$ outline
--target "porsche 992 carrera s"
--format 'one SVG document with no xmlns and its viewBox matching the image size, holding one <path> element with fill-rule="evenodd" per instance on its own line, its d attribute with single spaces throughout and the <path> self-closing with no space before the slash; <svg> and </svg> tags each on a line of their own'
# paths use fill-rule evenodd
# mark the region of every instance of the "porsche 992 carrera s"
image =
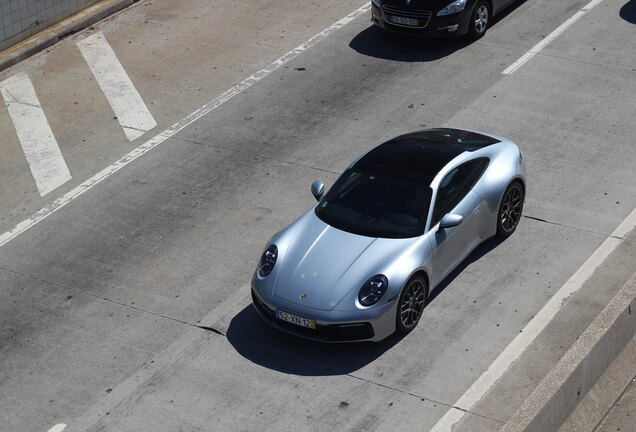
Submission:
<svg viewBox="0 0 636 432">
<path fill-rule="evenodd" d="M 288 227 L 273 236 L 266 246 L 252 280 L 252 297 L 255 308 L 264 320 L 278 329 L 311 339 L 332 342 L 359 341 L 380 341 L 396 331 L 408 333 L 417 325 L 423 314 L 429 293 L 483 241 L 495 235 L 506 237 L 515 232 L 521 217 L 526 189 L 526 169 L 524 157 L 518 147 L 509 140 L 474 131 L 438 128 L 424 130 L 399 136 L 374 148 L 354 161 L 337 180 L 325 195 L 323 183 L 315 181 L 310 189 L 319 202 Z"/>
</svg>

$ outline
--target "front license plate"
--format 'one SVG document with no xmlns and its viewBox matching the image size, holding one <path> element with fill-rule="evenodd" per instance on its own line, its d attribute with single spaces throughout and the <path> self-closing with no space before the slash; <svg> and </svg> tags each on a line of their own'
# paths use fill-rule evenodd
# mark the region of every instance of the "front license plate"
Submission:
<svg viewBox="0 0 636 432">
<path fill-rule="evenodd" d="M 395 24 L 405 25 L 410 26 L 419 26 L 419 21 L 418 19 L 410 18 L 395 16 L 389 16 L 389 21 Z"/>
<path fill-rule="evenodd" d="M 276 309 L 276 315 L 278 319 L 300 326 L 307 328 L 315 329 L 316 327 L 315 320 L 313 320 L 297 316 L 281 310 Z"/>
</svg>

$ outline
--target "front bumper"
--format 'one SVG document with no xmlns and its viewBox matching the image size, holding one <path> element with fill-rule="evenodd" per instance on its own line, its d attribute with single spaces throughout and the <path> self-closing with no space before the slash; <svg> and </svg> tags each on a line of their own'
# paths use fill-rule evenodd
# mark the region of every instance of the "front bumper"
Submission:
<svg viewBox="0 0 636 432">
<path fill-rule="evenodd" d="M 460 12 L 455 14 L 440 17 L 436 16 L 436 12 L 431 12 L 430 20 L 421 19 L 422 26 L 414 27 L 402 25 L 397 25 L 389 22 L 389 14 L 385 14 L 382 8 L 377 6 L 372 1 L 371 8 L 372 15 L 371 19 L 374 24 L 387 31 L 403 34 L 425 37 L 446 37 L 461 36 L 468 33 L 470 22 L 471 11 L 467 8 Z M 398 12 L 394 12 L 392 16 L 400 16 L 409 17 L 410 14 L 403 15 Z"/>
<path fill-rule="evenodd" d="M 395 314 L 396 300 L 380 308 L 361 311 L 323 311 L 301 306 L 274 296 L 268 296 L 261 293 L 253 286 L 252 295 L 253 305 L 260 316 L 271 326 L 288 333 L 305 338 L 323 342 L 348 342 L 371 341 L 376 342 L 384 339 L 395 332 Z M 316 329 L 309 329 L 277 319 L 275 312 L 277 308 L 289 313 L 311 319 L 316 320 Z"/>
</svg>

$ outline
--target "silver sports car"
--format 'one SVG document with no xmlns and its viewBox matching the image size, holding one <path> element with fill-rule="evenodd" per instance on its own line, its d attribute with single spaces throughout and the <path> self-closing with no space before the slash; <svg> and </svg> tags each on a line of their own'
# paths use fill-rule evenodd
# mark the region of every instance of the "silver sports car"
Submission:
<svg viewBox="0 0 636 432">
<path fill-rule="evenodd" d="M 268 242 L 252 280 L 252 295 L 255 308 L 265 321 L 278 329 L 304 337 L 327 342 L 363 341 L 380 341 L 396 331 L 409 332 L 418 324 L 431 289 L 439 283 L 483 241 L 494 235 L 506 237 L 514 232 L 521 217 L 526 187 L 526 169 L 523 155 L 514 143 L 505 139 L 473 131 L 437 128 L 405 134 L 382 144 L 360 157 L 349 166 L 325 195 L 322 182 L 314 182 L 311 189 L 318 203 L 288 227 L 278 233 Z"/>
</svg>

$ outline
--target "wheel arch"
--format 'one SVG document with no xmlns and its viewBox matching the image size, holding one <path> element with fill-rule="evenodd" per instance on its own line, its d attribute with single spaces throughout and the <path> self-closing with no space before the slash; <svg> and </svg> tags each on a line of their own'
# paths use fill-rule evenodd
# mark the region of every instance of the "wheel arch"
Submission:
<svg viewBox="0 0 636 432">
<path fill-rule="evenodd" d="M 420 268 L 412 273 L 406 280 L 402 288 L 403 290 L 406 285 L 413 277 L 418 276 L 422 276 L 426 282 L 427 286 L 427 291 L 428 289 L 427 295 L 429 295 L 431 290 L 430 283 L 430 279 L 426 270 L 422 268 Z"/>
<path fill-rule="evenodd" d="M 505 238 L 511 235 L 514 231 L 519 222 L 518 220 L 511 232 L 504 235 L 501 232 L 500 216 L 499 215 L 506 193 L 510 187 L 514 184 L 518 184 L 521 189 L 522 197 L 521 206 L 522 210 L 525 202 L 526 192 L 526 186 L 523 178 L 519 176 L 514 176 L 507 184 L 500 198 L 499 203 L 496 222 L 497 227 L 496 232 L 497 235 Z M 519 219 L 521 219 L 522 215 L 521 213 Z"/>
<path fill-rule="evenodd" d="M 522 188 L 524 201 L 525 203 L 526 191 L 526 184 L 524 178 L 520 176 L 515 176 L 507 183 L 503 190 L 499 199 L 499 205 L 501 205 L 501 201 L 503 200 L 505 192 L 510 185 L 516 182 L 520 184 Z"/>
</svg>

